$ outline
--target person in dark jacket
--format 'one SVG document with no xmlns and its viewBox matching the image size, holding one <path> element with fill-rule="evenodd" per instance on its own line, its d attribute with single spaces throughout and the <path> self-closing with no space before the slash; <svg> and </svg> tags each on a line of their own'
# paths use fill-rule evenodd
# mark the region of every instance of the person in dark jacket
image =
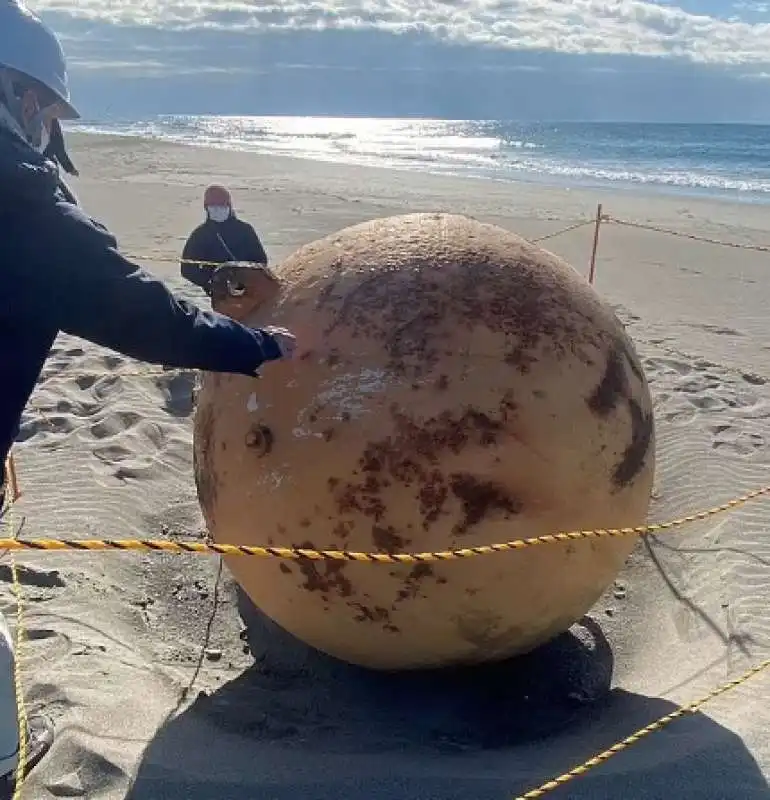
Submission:
<svg viewBox="0 0 770 800">
<path fill-rule="evenodd" d="M 101 224 L 81 210 L 59 176 L 57 165 L 43 156 L 52 118 L 79 118 L 70 101 L 65 59 L 57 36 L 18 0 L 0 0 L 0 353 L 0 466 L 4 464 L 19 430 L 20 419 L 54 341 L 61 330 L 137 359 L 166 366 L 254 376 L 263 363 L 293 356 L 295 338 L 283 328 L 250 329 L 223 315 L 203 310 L 174 296 L 158 279 L 120 254 L 115 237 Z M 54 734 L 53 725 L 44 715 L 29 716 L 26 729 L 18 732 L 14 681 L 15 655 L 5 620 L 0 613 L 0 800 L 12 797 L 20 770 L 20 737 L 26 744 L 25 776 L 50 749 Z M 0 470 L 0 495 L 4 494 L 5 469 Z"/>
<path fill-rule="evenodd" d="M 231 195 L 225 187 L 211 184 L 204 192 L 204 205 L 206 220 L 191 233 L 183 249 L 181 261 L 181 273 L 184 278 L 203 289 L 210 297 L 211 279 L 215 265 L 236 261 L 248 262 L 267 265 L 268 261 L 264 248 L 254 228 L 246 222 L 239 219 L 234 212 Z"/>
<path fill-rule="evenodd" d="M 75 176 L 79 176 L 79 172 L 71 160 L 67 152 L 64 141 L 62 129 L 58 118 L 52 118 L 50 126 L 49 142 L 43 153 L 44 157 L 57 163 L 69 174 Z"/>
</svg>

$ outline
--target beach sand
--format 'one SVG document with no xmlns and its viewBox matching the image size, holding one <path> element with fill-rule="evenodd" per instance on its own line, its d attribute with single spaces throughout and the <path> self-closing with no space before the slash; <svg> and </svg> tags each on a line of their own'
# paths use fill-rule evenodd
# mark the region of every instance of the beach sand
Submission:
<svg viewBox="0 0 770 800">
<path fill-rule="evenodd" d="M 287 644 L 265 624 L 263 652 L 245 652 L 234 582 L 215 556 L 53 553 L 20 553 L 27 637 L 21 659 L 28 706 L 47 710 L 57 725 L 55 748 L 27 782 L 22 797 L 154 800 L 431 800 L 512 798 L 550 779 L 770 655 L 770 500 L 758 499 L 728 513 L 646 539 L 580 630 L 590 638 L 595 669 L 612 670 L 612 693 L 598 702 L 560 696 L 571 687 L 569 674 L 554 690 L 537 657 L 491 672 L 474 687 L 465 675 L 444 682 L 365 677 Z M 594 215 L 598 201 L 611 216 L 712 238 L 755 244 L 770 243 L 768 208 L 702 199 L 451 178 L 160 144 L 120 138 L 72 135 L 68 145 L 83 177 L 68 181 L 87 211 L 111 227 L 123 250 L 164 278 L 184 296 L 207 302 L 179 278 L 178 255 L 190 229 L 200 221 L 202 188 L 212 180 L 231 186 L 240 215 L 255 225 L 274 264 L 306 241 L 368 218 L 404 212 L 441 210 L 468 214 L 532 238 Z M 770 482 L 770 254 L 707 244 L 612 223 L 601 230 L 596 287 L 616 307 L 639 351 L 655 398 L 659 462 L 651 518 L 657 522 L 718 504 Z M 59 337 L 26 415 L 15 452 L 23 494 L 13 514 L 25 537 L 203 537 L 191 466 L 193 372 L 163 373 L 69 336 Z M 770 669 L 551 793 L 554 798 L 768 798 Z M 588 266 L 593 228 L 586 226 L 542 243 L 585 272 Z M 10 618 L 14 611 L 7 555 L 0 561 L 2 600 Z M 552 662 L 572 646 L 566 638 L 549 654 Z"/>
</svg>

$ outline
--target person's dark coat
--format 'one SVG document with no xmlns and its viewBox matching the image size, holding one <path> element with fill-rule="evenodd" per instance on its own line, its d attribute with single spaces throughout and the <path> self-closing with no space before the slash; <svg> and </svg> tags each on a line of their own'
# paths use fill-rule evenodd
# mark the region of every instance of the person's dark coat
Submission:
<svg viewBox="0 0 770 800">
<path fill-rule="evenodd" d="M 181 261 L 181 276 L 210 294 L 210 283 L 215 265 L 236 261 L 241 261 L 267 265 L 268 261 L 264 248 L 254 228 L 249 224 L 237 218 L 234 213 L 224 222 L 215 222 L 208 219 L 196 228 L 191 233 L 183 249 Z M 202 265 L 194 262 L 207 262 Z"/>
<path fill-rule="evenodd" d="M 49 142 L 43 153 L 44 157 L 57 163 L 69 174 L 75 176 L 79 176 L 79 172 L 72 162 L 66 150 L 61 126 L 58 119 L 54 118 L 51 123 L 51 128 L 49 136 Z"/>
<path fill-rule="evenodd" d="M 174 296 L 161 281 L 120 254 L 116 240 L 105 227 L 82 212 L 60 179 L 57 166 L 9 132 L 0 127 L 0 269 L 2 292 L 0 299 L 0 461 L 1 467 L 19 431 L 20 419 L 57 333 L 63 331 L 144 361 L 174 367 L 233 373 L 253 376 L 261 364 L 280 355 L 276 341 L 264 332 L 250 329 L 221 314 L 203 310 Z"/>
</svg>

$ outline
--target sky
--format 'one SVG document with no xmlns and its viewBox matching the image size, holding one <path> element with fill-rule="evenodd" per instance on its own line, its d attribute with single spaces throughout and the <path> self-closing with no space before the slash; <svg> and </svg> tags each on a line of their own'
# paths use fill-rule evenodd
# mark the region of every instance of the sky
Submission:
<svg viewBox="0 0 770 800">
<path fill-rule="evenodd" d="M 73 100 L 88 119 L 131 118 L 161 113 L 270 114 L 439 117 L 459 119 L 675 121 L 680 122 L 770 122 L 770 0 L 388 0 L 28 0 L 29 7 L 41 15 L 59 34 L 69 60 Z"/>
</svg>

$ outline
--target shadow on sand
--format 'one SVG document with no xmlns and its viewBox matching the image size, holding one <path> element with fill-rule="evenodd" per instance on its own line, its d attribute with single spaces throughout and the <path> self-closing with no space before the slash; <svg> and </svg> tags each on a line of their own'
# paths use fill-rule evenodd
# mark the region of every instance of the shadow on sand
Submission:
<svg viewBox="0 0 770 800">
<path fill-rule="evenodd" d="M 572 767 L 675 708 L 671 702 L 611 689 L 612 652 L 598 625 L 589 618 L 533 654 L 508 662 L 483 667 L 404 674 L 373 673 L 348 666 L 307 648 L 243 603 L 241 611 L 248 623 L 255 666 L 210 696 L 201 695 L 186 711 L 168 723 L 148 746 L 129 800 L 471 800 L 509 800 Z M 592 800 L 687 798 L 758 800 L 770 797 L 770 788 L 739 737 L 698 712 L 684 718 L 552 793 L 552 797 Z"/>
</svg>

